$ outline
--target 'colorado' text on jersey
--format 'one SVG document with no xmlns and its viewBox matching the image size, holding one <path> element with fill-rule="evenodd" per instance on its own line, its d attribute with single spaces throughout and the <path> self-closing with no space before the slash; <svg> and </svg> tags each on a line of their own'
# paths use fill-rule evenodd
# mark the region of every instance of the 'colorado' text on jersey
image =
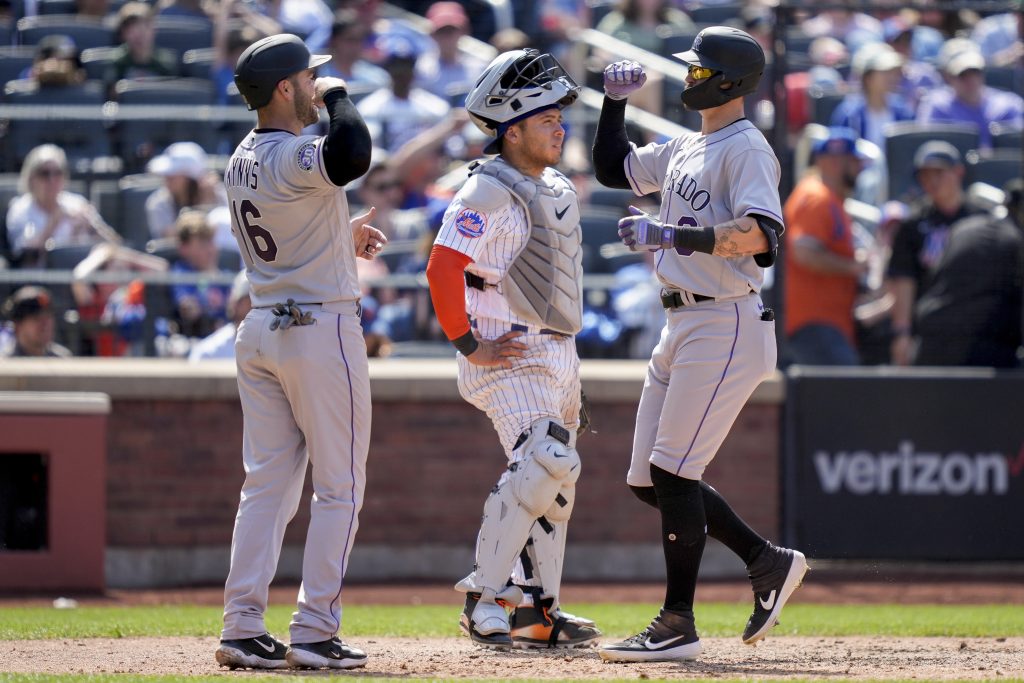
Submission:
<svg viewBox="0 0 1024 683">
<path fill-rule="evenodd" d="M 264 307 L 292 299 L 300 303 L 317 303 L 358 299 L 359 293 L 353 239 L 349 224 L 349 211 L 345 191 L 329 179 L 322 161 L 322 137 L 298 136 L 279 130 L 252 131 L 240 144 L 231 158 L 224 174 L 234 234 L 245 262 L 253 306 Z M 324 197 L 325 201 L 299 201 L 311 197 Z"/>
<path fill-rule="evenodd" d="M 746 118 L 705 136 L 695 133 L 680 136 L 663 144 L 650 144 L 640 148 L 633 145 L 623 164 L 633 192 L 639 195 L 660 191 L 662 195 L 660 220 L 668 224 L 710 227 L 744 216 L 760 214 L 783 224 L 778 188 L 781 175 L 779 162 L 762 134 Z M 719 298 L 742 296 L 752 291 L 759 292 L 763 281 L 763 271 L 750 256 L 726 258 L 698 252 L 686 254 L 671 250 L 661 250 L 656 256 L 658 278 L 664 286 Z"/>
</svg>

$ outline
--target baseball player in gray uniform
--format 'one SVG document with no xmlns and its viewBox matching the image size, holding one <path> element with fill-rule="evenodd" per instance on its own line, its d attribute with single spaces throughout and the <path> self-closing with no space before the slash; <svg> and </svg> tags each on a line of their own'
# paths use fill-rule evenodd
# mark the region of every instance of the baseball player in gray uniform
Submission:
<svg viewBox="0 0 1024 683">
<path fill-rule="evenodd" d="M 474 644 L 495 649 L 593 646 L 600 634 L 593 622 L 564 612 L 558 604 L 567 529 L 581 463 L 575 447 L 581 408 L 579 365 L 574 338 L 582 323 L 582 268 L 580 210 L 575 188 L 567 178 L 552 167 L 561 160 L 564 134 L 561 109 L 577 99 L 579 88 L 552 56 L 531 49 L 503 53 L 492 61 L 467 97 L 466 108 L 475 124 L 493 139 L 484 152 L 501 155 L 476 165 L 447 210 L 427 267 L 432 299 L 443 329 L 458 350 L 460 395 L 491 417 L 509 463 L 484 505 L 474 571 L 455 586 L 468 596 L 459 622 Z"/>
<path fill-rule="evenodd" d="M 647 80 L 641 65 L 623 60 L 609 65 L 604 72 L 605 96 L 594 147 L 594 162 L 598 180 L 607 186 L 632 189 L 638 196 L 661 191 L 662 203 L 657 218 L 631 207 L 632 214 L 619 222 L 619 236 L 632 250 L 653 250 L 667 321 L 650 361 L 637 416 L 632 458 L 626 480 L 635 495 L 661 512 L 667 583 L 664 607 L 644 631 L 622 642 L 601 646 L 600 655 L 611 662 L 692 659 L 702 651 L 692 612 L 698 570 L 707 534 L 721 541 L 746 563 L 754 594 L 754 609 L 741 638 L 750 645 L 764 637 L 808 569 L 803 554 L 773 545 L 749 528 L 702 476 L 752 391 L 776 369 L 774 317 L 758 298 L 765 268 L 774 262 L 783 226 L 778 188 L 781 166 L 764 137 L 744 116 L 742 96 L 755 90 L 766 63 L 762 49 L 751 36 L 735 28 L 711 27 L 699 32 L 690 51 L 674 55 L 690 66 L 682 103 L 702 116 L 702 131 L 638 148 L 628 141 L 624 123 L 626 98 Z"/>
<path fill-rule="evenodd" d="M 238 329 L 236 344 L 238 385 L 244 419 L 243 459 L 246 475 L 234 528 L 230 572 L 226 582 L 224 624 L 216 662 L 232 668 L 352 668 L 366 665 L 365 653 L 339 640 L 343 580 L 363 501 L 371 412 L 368 368 L 361 326 L 355 256 L 374 258 L 387 239 L 368 223 L 373 211 L 350 220 L 344 185 L 365 173 L 370 163 L 371 137 L 347 94 L 343 79 L 315 77 L 315 69 L 331 57 L 312 55 L 298 37 L 282 33 L 256 42 L 240 55 L 234 78 L 250 109 L 257 110 L 258 125 L 237 147 L 224 173 L 234 234 L 245 263 L 253 307 Z M 269 585 L 277 567 L 285 529 L 299 506 L 307 462 L 312 462 L 313 498 L 296 613 L 290 623 L 290 648 L 268 635 L 264 620 Z M 327 136 L 302 136 L 302 128 L 318 120 L 318 107 L 325 107 L 331 118 Z"/>
</svg>

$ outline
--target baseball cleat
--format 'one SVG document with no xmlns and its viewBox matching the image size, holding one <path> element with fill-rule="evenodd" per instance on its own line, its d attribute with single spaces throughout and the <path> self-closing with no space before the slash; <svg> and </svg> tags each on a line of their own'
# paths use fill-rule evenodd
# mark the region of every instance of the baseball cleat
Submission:
<svg viewBox="0 0 1024 683">
<path fill-rule="evenodd" d="M 805 556 L 801 552 L 775 546 L 769 542 L 765 548 L 747 568 L 754 594 L 754 608 L 743 632 L 742 639 L 745 644 L 752 645 L 766 636 L 769 630 L 778 624 L 778 618 L 784 606 L 794 591 L 801 585 L 808 568 Z"/>
<path fill-rule="evenodd" d="M 601 634 L 592 621 L 564 612 L 557 608 L 551 609 L 553 598 L 544 598 L 539 604 L 520 606 L 513 611 L 510 618 L 510 631 L 513 647 L 519 649 L 560 648 L 581 648 L 595 646 Z"/>
<path fill-rule="evenodd" d="M 337 636 L 330 639 L 314 643 L 292 643 L 287 652 L 287 660 L 290 665 L 298 668 L 313 669 L 327 668 L 332 669 L 351 669 L 366 666 L 367 656 L 365 652 L 344 643 Z"/>
<path fill-rule="evenodd" d="M 702 649 L 696 629 L 692 612 L 676 612 L 662 609 L 660 613 L 644 631 L 623 641 L 601 646 L 598 651 L 602 660 L 614 662 L 649 662 L 691 660 L 700 655 Z"/>
<path fill-rule="evenodd" d="M 466 596 L 465 606 L 460 616 L 460 629 L 469 637 L 473 644 L 484 648 L 500 650 L 510 650 L 513 644 L 509 631 L 508 616 L 505 609 L 512 606 L 500 598 L 494 603 L 480 604 L 480 592 L 468 592 Z"/>
<path fill-rule="evenodd" d="M 288 668 L 289 664 L 286 659 L 286 646 L 267 633 L 253 638 L 221 640 L 215 656 L 218 665 L 228 667 L 233 670 L 242 668 L 261 669 L 275 669 Z"/>
</svg>

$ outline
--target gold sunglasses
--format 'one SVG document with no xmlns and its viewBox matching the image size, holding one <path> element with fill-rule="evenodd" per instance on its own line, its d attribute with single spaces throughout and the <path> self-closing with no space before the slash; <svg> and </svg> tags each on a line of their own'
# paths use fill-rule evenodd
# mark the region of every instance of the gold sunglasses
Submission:
<svg viewBox="0 0 1024 683">
<path fill-rule="evenodd" d="M 689 66 L 688 74 L 691 78 L 699 81 L 711 77 L 715 72 L 710 68 L 693 65 Z"/>
</svg>

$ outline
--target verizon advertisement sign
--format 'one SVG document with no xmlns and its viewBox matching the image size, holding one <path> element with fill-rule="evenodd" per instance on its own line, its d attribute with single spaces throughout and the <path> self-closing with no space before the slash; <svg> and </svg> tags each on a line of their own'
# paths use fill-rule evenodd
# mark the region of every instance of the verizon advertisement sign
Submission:
<svg viewBox="0 0 1024 683">
<path fill-rule="evenodd" d="M 863 370 L 863 374 L 798 369 L 791 372 L 787 387 L 784 447 L 783 511 L 785 542 L 816 557 L 872 559 L 1024 560 L 1024 413 L 1024 374 L 966 373 L 951 377 L 912 371 L 901 375 Z"/>
</svg>

